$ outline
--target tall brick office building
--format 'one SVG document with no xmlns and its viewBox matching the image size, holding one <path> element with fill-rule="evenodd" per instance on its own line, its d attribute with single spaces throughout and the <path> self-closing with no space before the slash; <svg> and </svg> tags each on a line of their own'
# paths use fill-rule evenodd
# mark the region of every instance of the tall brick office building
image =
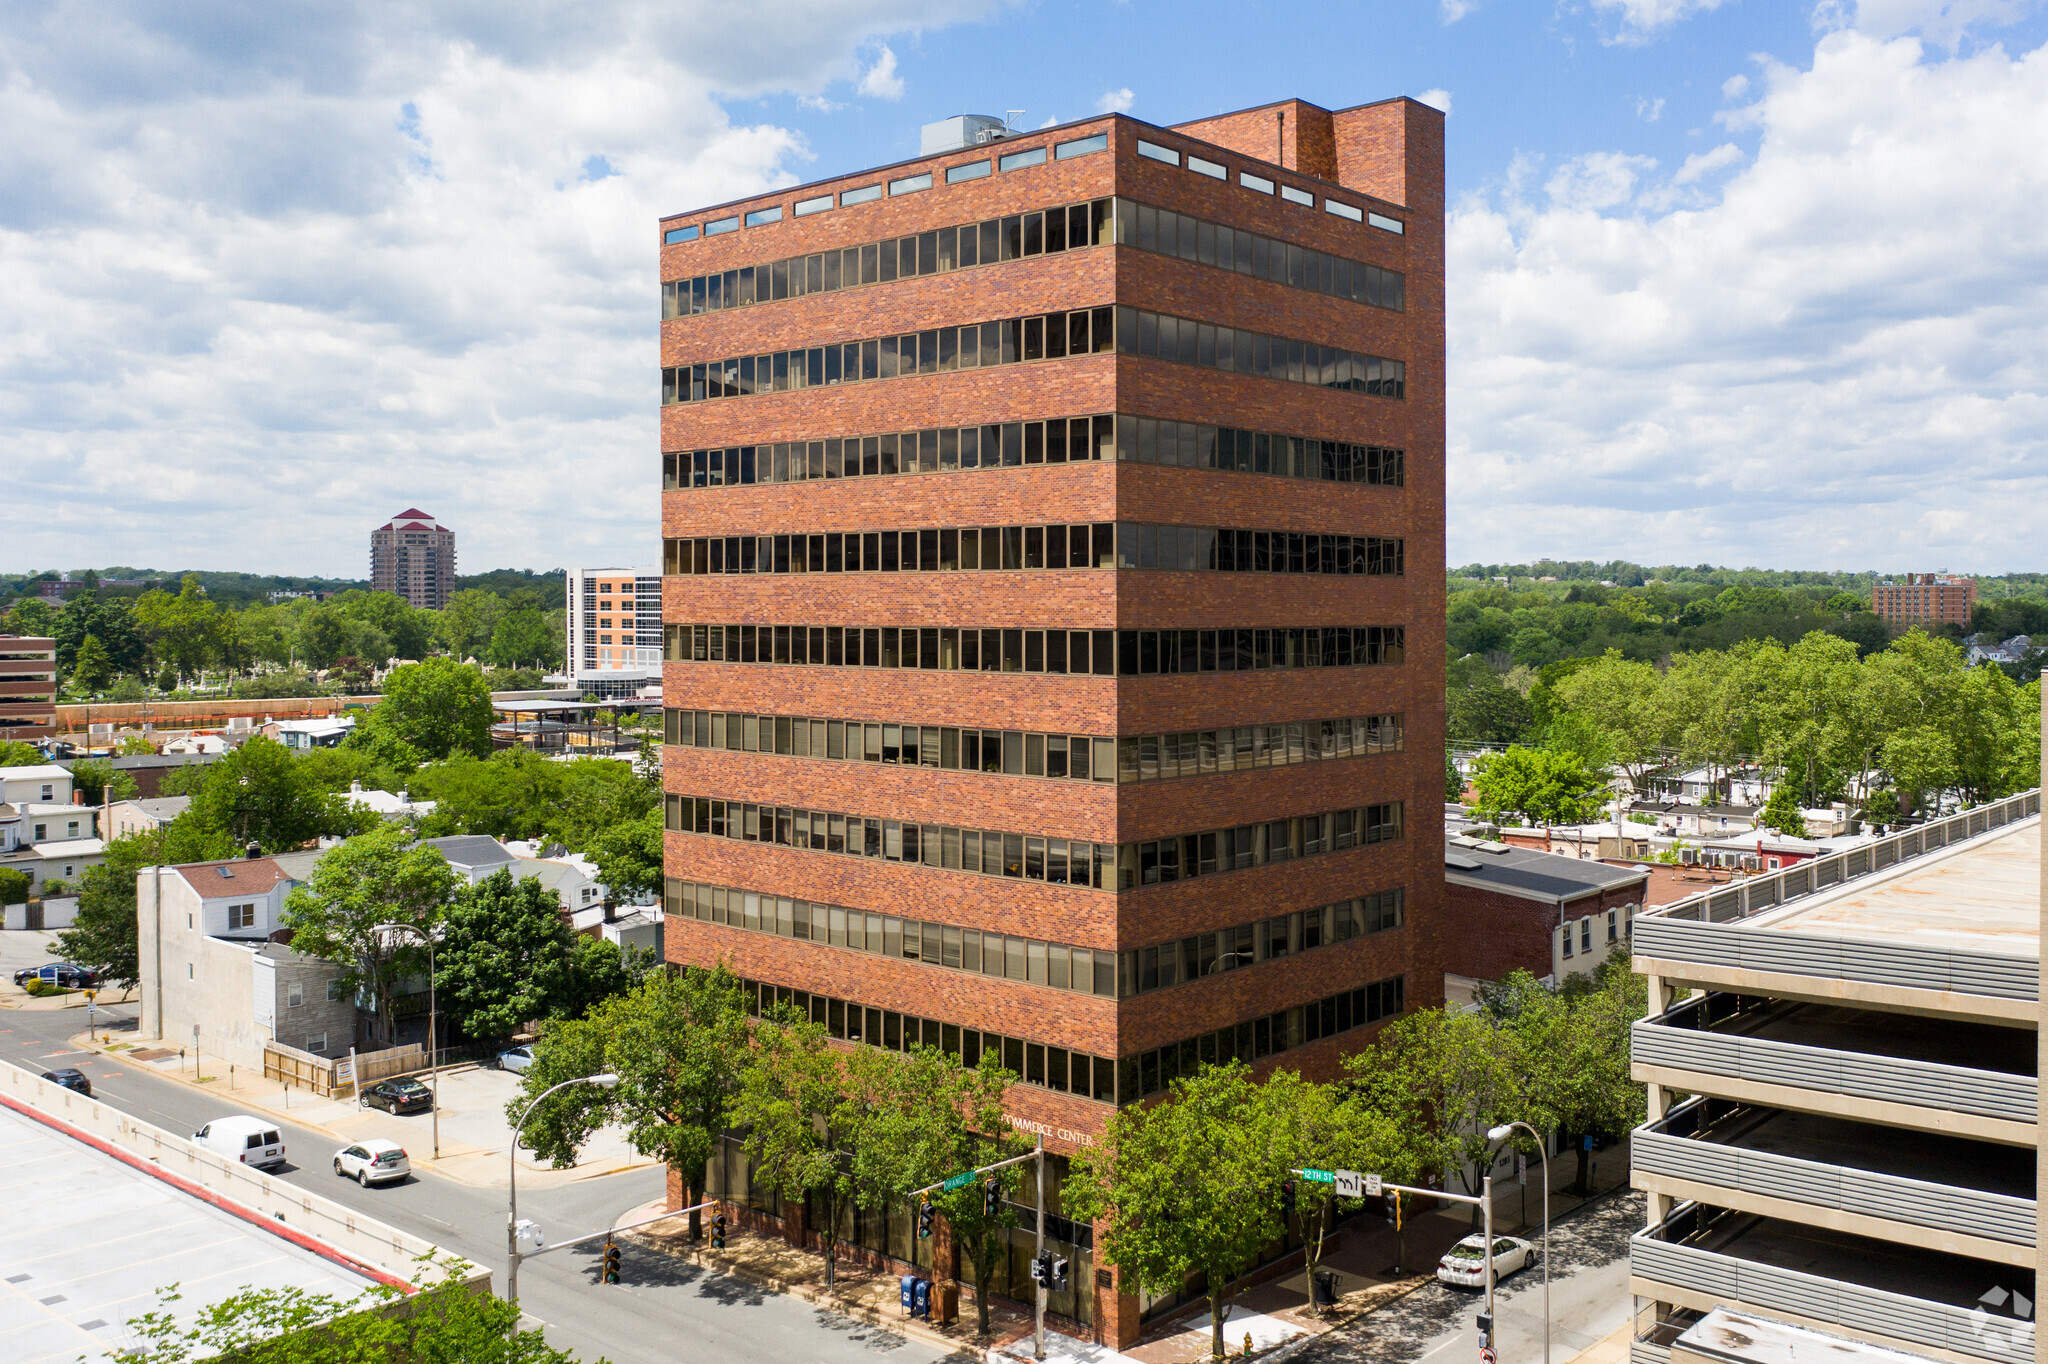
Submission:
<svg viewBox="0 0 2048 1364">
<path fill-rule="evenodd" d="M 971 118 L 931 127 L 922 158 L 661 221 L 667 952 L 678 963 L 726 962 L 765 998 L 791 1000 L 851 1042 L 999 1052 L 1016 1072 L 1011 1118 L 1064 1154 L 1098 1135 L 1115 1104 L 1141 1101 L 1202 1061 L 1234 1057 L 1328 1075 L 1387 1018 L 1439 998 L 1445 416 L 1441 114 L 1405 98 L 1333 112 L 1294 100 L 1167 129 L 1114 115 L 1024 134 Z M 1088 1257 L 1090 1230 L 1053 1218 L 1053 1234 L 1078 1248 L 1075 1287 L 1052 1304 L 1124 1344 L 1167 1302 L 1138 1302 Z M 864 1216 L 851 1235 L 881 1251 L 929 1257 L 895 1215 Z"/>
</svg>

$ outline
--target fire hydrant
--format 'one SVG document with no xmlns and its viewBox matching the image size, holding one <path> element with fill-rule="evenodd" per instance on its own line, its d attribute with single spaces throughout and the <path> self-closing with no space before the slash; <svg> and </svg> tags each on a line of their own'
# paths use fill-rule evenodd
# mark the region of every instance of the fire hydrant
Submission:
<svg viewBox="0 0 2048 1364">
<path fill-rule="evenodd" d="M 1253 1352 L 1253 1339 L 1251 1333 L 1247 1331 L 1244 1341 L 1244 1358 L 1251 1359 Z"/>
</svg>

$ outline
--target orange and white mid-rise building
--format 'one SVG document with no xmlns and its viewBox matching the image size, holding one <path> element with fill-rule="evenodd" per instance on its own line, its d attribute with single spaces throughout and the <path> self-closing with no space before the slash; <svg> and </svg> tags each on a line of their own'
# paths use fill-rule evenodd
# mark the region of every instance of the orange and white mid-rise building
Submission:
<svg viewBox="0 0 2048 1364">
<path fill-rule="evenodd" d="M 1953 623 L 1966 627 L 1970 624 L 1976 597 L 1975 579 L 1939 573 L 1907 573 L 1898 581 L 1877 583 L 1873 587 L 1872 610 L 1887 621 L 1896 624 Z"/>
<path fill-rule="evenodd" d="M 661 578 L 658 566 L 569 570 L 567 585 L 567 669 L 576 686 L 603 695 L 632 695 L 661 681 Z"/>
</svg>

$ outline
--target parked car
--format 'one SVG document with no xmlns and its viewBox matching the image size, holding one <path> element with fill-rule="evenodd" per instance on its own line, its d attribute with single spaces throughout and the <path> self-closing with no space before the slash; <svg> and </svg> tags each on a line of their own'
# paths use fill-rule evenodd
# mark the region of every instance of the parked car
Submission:
<svg viewBox="0 0 2048 1364">
<path fill-rule="evenodd" d="M 1437 1280 L 1449 1286 L 1465 1288 L 1483 1288 L 1485 1281 L 1485 1236 L 1480 1234 L 1467 1237 L 1452 1247 L 1441 1259 L 1436 1274 Z M 1531 1265 L 1536 1257 L 1532 1243 L 1514 1237 L 1498 1236 L 1493 1241 L 1494 1276 L 1496 1283 Z"/>
<path fill-rule="evenodd" d="M 247 1115 L 234 1115 L 211 1121 L 192 1135 L 194 1142 L 225 1157 L 258 1167 L 283 1165 L 286 1160 L 286 1146 L 278 1129 L 265 1120 Z"/>
<path fill-rule="evenodd" d="M 524 1074 L 534 1062 L 535 1057 L 531 1046 L 522 1045 L 505 1050 L 498 1055 L 497 1062 L 501 1069 L 517 1074 Z"/>
<path fill-rule="evenodd" d="M 433 1107 L 433 1094 L 427 1086 L 412 1078 L 396 1078 L 372 1085 L 363 1092 L 364 1104 L 373 1108 L 381 1108 L 394 1114 L 403 1114 L 428 1111 Z"/>
<path fill-rule="evenodd" d="M 33 980 L 39 980 L 46 985 L 67 989 L 91 988 L 96 982 L 96 974 L 90 969 L 66 962 L 59 962 L 21 968 L 16 971 L 13 978 L 17 987 L 25 987 Z"/>
<path fill-rule="evenodd" d="M 396 1143 L 385 1139 L 369 1139 L 343 1148 L 337 1152 L 333 1160 L 333 1170 L 337 1176 L 355 1179 L 361 1185 L 402 1181 L 411 1174 L 408 1153 Z"/>
<path fill-rule="evenodd" d="M 89 1080 L 82 1071 L 75 1068 L 63 1068 L 44 1072 L 41 1078 L 82 1094 L 88 1097 L 92 1096 L 92 1087 Z"/>
</svg>

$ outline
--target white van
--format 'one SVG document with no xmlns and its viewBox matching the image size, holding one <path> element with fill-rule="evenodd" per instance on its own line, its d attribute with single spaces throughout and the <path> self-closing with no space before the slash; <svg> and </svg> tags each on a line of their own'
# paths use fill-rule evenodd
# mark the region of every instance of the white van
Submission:
<svg viewBox="0 0 2048 1364">
<path fill-rule="evenodd" d="M 193 1134 L 193 1142 L 224 1157 L 259 1167 L 283 1165 L 286 1159 L 286 1148 L 279 1130 L 267 1121 L 249 1115 L 236 1115 L 213 1120 Z"/>
</svg>

